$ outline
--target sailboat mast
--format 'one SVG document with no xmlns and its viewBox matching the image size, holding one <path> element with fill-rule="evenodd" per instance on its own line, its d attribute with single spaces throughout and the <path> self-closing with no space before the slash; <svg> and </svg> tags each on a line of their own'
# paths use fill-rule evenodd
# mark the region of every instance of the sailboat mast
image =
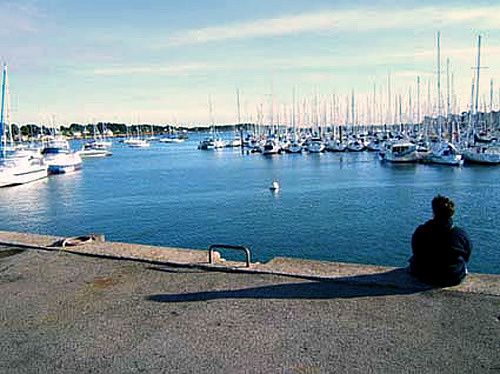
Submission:
<svg viewBox="0 0 500 374">
<path fill-rule="evenodd" d="M 413 117 L 413 110 L 412 95 L 411 86 L 409 89 L 408 96 L 409 94 L 408 101 L 408 105 L 407 122 L 412 125 L 413 125 L 414 118 Z"/>
<path fill-rule="evenodd" d="M 420 126 L 420 78 L 421 77 L 417 76 L 417 122 L 419 125 Z M 418 128 L 420 129 L 420 127 Z"/>
<path fill-rule="evenodd" d="M 490 82 L 490 105 L 489 109 L 490 113 L 490 125 L 493 130 L 493 79 L 491 79 Z"/>
<path fill-rule="evenodd" d="M 3 66 L 2 77 L 1 98 L 1 102 L 0 123 L 0 149 L 3 154 L 4 148 L 4 139 L 5 141 L 4 134 L 4 120 L 5 104 L 6 86 L 7 70 L 7 66 L 5 63 Z"/>
<path fill-rule="evenodd" d="M 440 32 L 438 32 L 437 35 L 437 80 L 438 102 L 438 126 L 439 138 L 441 141 L 442 137 L 441 118 L 442 113 L 441 104 L 441 71 L 440 66 L 441 68 L 440 55 Z"/>
<path fill-rule="evenodd" d="M 241 118 L 240 101 L 240 93 L 238 88 L 236 92 L 237 96 L 237 113 L 238 125 L 241 124 Z"/>
<path fill-rule="evenodd" d="M 477 59 L 476 74 L 475 91 L 476 95 L 475 100 L 475 110 L 474 110 L 476 114 L 477 115 L 479 107 L 479 96 L 480 68 L 480 57 L 481 39 L 481 35 L 478 35 L 478 52 Z"/>
<path fill-rule="evenodd" d="M 354 129 L 355 121 L 355 105 L 354 90 L 352 90 L 351 97 L 351 121 L 353 129 Z"/>
<path fill-rule="evenodd" d="M 447 58 L 447 65 L 446 69 L 447 79 L 447 117 L 448 119 L 451 113 L 451 109 L 450 92 L 450 84 L 449 65 L 449 58 Z"/>
<path fill-rule="evenodd" d="M 391 118 L 391 84 L 390 73 L 388 73 L 388 78 L 387 91 L 388 95 L 387 114 L 387 121 L 388 125 L 390 123 L 392 119 Z"/>
<path fill-rule="evenodd" d="M 450 90 L 450 85 L 449 64 L 449 58 L 447 58 L 446 74 L 447 76 L 447 113 L 446 118 L 448 131 L 449 133 L 450 141 L 453 141 L 452 137 L 453 129 L 453 122 L 451 119 L 451 111 Z"/>
<path fill-rule="evenodd" d="M 473 139 L 473 143 L 475 143 L 475 129 L 473 121 L 473 117 L 474 111 L 473 107 L 474 103 L 474 78 L 472 78 L 471 91 L 471 97 L 470 102 L 468 128 L 468 142 L 467 140 L 469 147 L 471 144 L 471 136 Z"/>
</svg>

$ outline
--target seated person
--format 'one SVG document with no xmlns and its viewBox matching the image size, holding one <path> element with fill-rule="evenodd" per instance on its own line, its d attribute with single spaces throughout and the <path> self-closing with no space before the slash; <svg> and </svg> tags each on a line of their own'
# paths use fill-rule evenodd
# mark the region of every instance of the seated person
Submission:
<svg viewBox="0 0 500 374">
<path fill-rule="evenodd" d="M 467 273 L 467 263 L 471 254 L 472 246 L 467 234 L 464 230 L 453 225 L 452 217 L 455 211 L 454 202 L 443 196 L 438 195 L 432 201 L 433 218 L 417 228 L 412 237 L 412 249 L 413 255 L 410 259 L 410 273 L 423 282 L 437 286 L 451 286 L 459 284 L 465 277 Z"/>
</svg>

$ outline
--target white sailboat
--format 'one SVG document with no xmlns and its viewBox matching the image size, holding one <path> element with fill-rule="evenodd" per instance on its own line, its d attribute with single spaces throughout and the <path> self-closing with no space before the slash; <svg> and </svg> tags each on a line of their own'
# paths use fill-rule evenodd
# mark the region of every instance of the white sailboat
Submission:
<svg viewBox="0 0 500 374">
<path fill-rule="evenodd" d="M 476 97 L 475 110 L 473 110 L 474 88 L 474 81 L 472 85 L 471 106 L 469 114 L 469 137 L 472 137 L 472 141 L 469 141 L 469 145 L 463 152 L 465 160 L 468 163 L 487 165 L 500 165 L 500 145 L 496 142 L 480 142 L 476 134 L 476 129 L 478 118 L 479 85 L 480 67 L 480 58 L 481 36 L 480 34 L 478 37 L 478 50 L 476 72 L 476 78 L 475 93 Z M 490 112 L 494 111 L 490 103 Z"/>
<path fill-rule="evenodd" d="M 320 153 L 324 151 L 325 149 L 325 145 L 321 138 L 317 137 L 309 139 L 309 140 L 307 144 L 307 151 L 310 153 Z"/>
<path fill-rule="evenodd" d="M 47 146 L 42 150 L 45 160 L 45 162 L 48 166 L 48 170 L 49 174 L 62 174 L 71 173 L 81 169 L 82 167 L 82 159 L 78 153 L 71 151 L 67 140 L 59 136 L 48 142 Z"/>
<path fill-rule="evenodd" d="M 109 150 L 107 146 L 102 144 L 101 142 L 88 142 L 83 145 L 81 150 L 77 152 L 80 157 L 85 158 L 95 158 L 111 156 L 112 154 Z"/>
<path fill-rule="evenodd" d="M 417 152 L 416 145 L 410 142 L 404 141 L 399 141 L 388 144 L 384 153 L 383 154 L 383 160 L 394 163 L 413 163 L 418 161 L 419 157 Z"/>
<path fill-rule="evenodd" d="M 112 142 L 104 140 L 104 138 L 97 138 L 97 129 L 94 123 L 94 138 L 88 142 L 84 143 L 81 150 L 77 152 L 80 157 L 85 158 L 95 158 L 111 156 L 113 154 L 109 150 L 112 144 Z M 104 124 L 103 126 L 103 131 L 105 131 Z"/>
<path fill-rule="evenodd" d="M 127 143 L 129 147 L 136 148 L 145 148 L 150 147 L 150 143 L 144 139 L 136 138 L 132 139 L 129 139 Z"/>
<path fill-rule="evenodd" d="M 0 122 L 0 187 L 14 186 L 23 184 L 46 178 L 48 175 L 48 167 L 39 153 L 30 151 L 24 151 L 14 152 L 8 156 L 5 151 L 6 145 L 5 128 L 9 121 L 9 101 L 6 96 L 8 95 L 7 70 L 7 65 L 3 65 L 2 74 L 1 103 Z"/>
<path fill-rule="evenodd" d="M 441 73 L 440 50 L 440 32 L 437 33 L 437 71 L 438 109 L 438 122 L 439 142 L 433 147 L 426 161 L 436 164 L 454 166 L 459 166 L 463 164 L 463 158 L 461 154 L 452 142 L 444 139 L 442 134 L 443 130 L 441 104 Z"/>
<path fill-rule="evenodd" d="M 288 153 L 297 154 L 302 152 L 303 148 L 299 141 L 298 140 L 296 134 L 294 134 L 291 141 L 285 149 L 285 152 Z"/>
<path fill-rule="evenodd" d="M 289 143 L 284 149 L 286 153 L 288 153 L 297 154 L 302 153 L 303 148 L 299 141 L 299 137 L 297 133 L 296 126 L 296 115 L 295 111 L 296 105 L 296 95 L 295 88 L 294 86 L 292 101 L 293 99 L 292 108 L 292 135 Z"/>
<path fill-rule="evenodd" d="M 4 187 L 20 185 L 46 178 L 48 175 L 48 167 L 44 162 L 43 158 L 27 157 L 13 157 L 0 159 L 0 187 Z"/>
<path fill-rule="evenodd" d="M 327 143 L 325 149 L 330 152 L 342 152 L 346 151 L 347 147 L 347 145 L 339 140 L 340 139 L 332 138 Z"/>
<path fill-rule="evenodd" d="M 433 163 L 437 164 L 454 166 L 458 166 L 462 165 L 464 161 L 462 155 L 454 145 L 450 142 L 443 140 L 434 147 L 427 160 Z"/>
<path fill-rule="evenodd" d="M 468 148 L 463 152 L 465 159 L 468 163 L 480 164 L 485 165 L 500 165 L 500 145 L 492 146 L 490 145 L 486 146 L 482 146 L 476 145 Z"/>
<path fill-rule="evenodd" d="M 277 154 L 281 153 L 281 148 L 278 141 L 272 138 L 269 138 L 261 148 L 261 153 L 264 155 L 270 155 Z"/>
</svg>

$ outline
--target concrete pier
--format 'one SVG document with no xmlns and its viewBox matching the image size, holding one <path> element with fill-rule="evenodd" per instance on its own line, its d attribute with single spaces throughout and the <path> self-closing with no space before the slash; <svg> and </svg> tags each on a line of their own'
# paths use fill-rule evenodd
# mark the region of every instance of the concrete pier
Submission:
<svg viewBox="0 0 500 374">
<path fill-rule="evenodd" d="M 280 258 L 246 268 L 243 263 L 222 261 L 210 266 L 206 251 L 105 242 L 65 248 L 52 247 L 59 237 L 7 232 L 0 232 L 0 253 L 0 372 L 212 372 L 241 373 L 252 372 L 307 373 L 334 372 L 500 372 L 500 275 L 471 274 L 461 286 L 444 289 L 432 289 L 414 280 L 402 269 Z"/>
</svg>

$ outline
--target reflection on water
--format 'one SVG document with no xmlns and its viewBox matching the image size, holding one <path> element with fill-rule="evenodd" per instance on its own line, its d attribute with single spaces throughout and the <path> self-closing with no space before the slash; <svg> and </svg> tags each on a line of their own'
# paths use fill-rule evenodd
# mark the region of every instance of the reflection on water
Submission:
<svg viewBox="0 0 500 374">
<path fill-rule="evenodd" d="M 416 226 L 430 217 L 430 201 L 436 193 L 449 194 L 457 203 L 457 223 L 468 230 L 475 245 L 470 270 L 496 273 L 500 272 L 499 257 L 496 243 L 500 242 L 500 232 L 497 228 L 500 214 L 500 200 L 497 196 L 500 174 L 496 168 L 465 167 L 455 168 L 427 165 L 396 165 L 380 163 L 374 153 L 336 153 L 263 156 L 259 154 L 242 155 L 238 148 L 204 152 L 196 150 L 197 138 L 185 143 L 179 144 L 153 143 L 149 149 L 132 149 L 115 143 L 112 157 L 96 160 L 85 160 L 83 171 L 70 175 L 54 176 L 41 182 L 0 190 L 2 229 L 61 235 L 76 235 L 93 232 L 104 233 L 113 240 L 206 249 L 212 243 L 242 244 L 251 247 L 255 259 L 262 262 L 276 256 L 293 256 L 319 259 L 405 266 L 410 253 L 410 238 Z M 281 187 L 277 193 L 270 192 L 269 187 L 273 180 L 278 180 Z"/>
</svg>

